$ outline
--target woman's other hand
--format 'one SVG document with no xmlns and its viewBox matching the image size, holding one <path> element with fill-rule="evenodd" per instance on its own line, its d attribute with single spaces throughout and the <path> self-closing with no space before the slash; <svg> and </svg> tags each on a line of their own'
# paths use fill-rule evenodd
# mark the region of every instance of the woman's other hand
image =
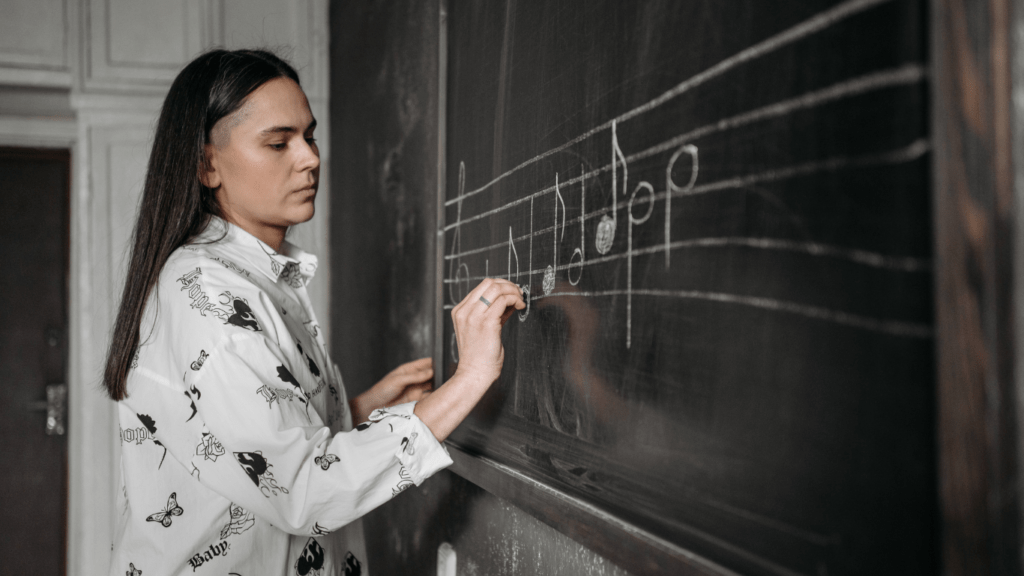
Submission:
<svg viewBox="0 0 1024 576">
<path fill-rule="evenodd" d="M 367 421 L 370 413 L 376 409 L 424 399 L 431 393 L 433 374 L 433 359 L 428 357 L 402 364 L 387 374 L 371 388 L 350 401 L 354 425 Z"/>
</svg>

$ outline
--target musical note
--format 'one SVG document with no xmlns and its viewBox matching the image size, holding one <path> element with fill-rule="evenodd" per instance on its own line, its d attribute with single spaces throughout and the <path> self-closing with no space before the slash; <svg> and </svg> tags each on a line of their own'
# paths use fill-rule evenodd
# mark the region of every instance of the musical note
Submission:
<svg viewBox="0 0 1024 576">
<path fill-rule="evenodd" d="M 526 309 L 518 315 L 520 322 L 524 322 L 529 315 L 530 311 L 530 294 L 532 283 L 533 266 L 532 265 L 532 252 L 534 232 L 533 215 L 534 201 L 531 196 L 530 205 L 530 224 L 529 247 L 529 276 L 528 283 L 520 287 L 523 293 L 523 297 L 526 304 Z"/>
<path fill-rule="evenodd" d="M 548 266 L 545 270 L 542 283 L 543 294 L 547 295 L 551 293 L 555 286 L 558 257 L 558 244 L 560 240 L 558 233 L 559 228 L 558 224 L 559 202 L 562 206 L 562 236 L 564 239 L 564 233 L 566 214 L 565 204 L 560 192 L 558 178 L 557 172 L 555 178 L 555 205 L 553 235 L 553 264 Z"/>
<path fill-rule="evenodd" d="M 581 163 L 581 176 L 580 180 L 581 184 L 581 209 L 579 222 L 580 228 L 580 246 L 575 249 L 569 263 L 570 268 L 567 273 L 570 285 L 577 286 L 582 276 L 585 259 L 585 218 L 586 214 L 585 195 L 585 173 L 583 165 Z M 572 266 L 577 256 L 579 256 L 579 273 L 574 281 L 572 278 Z"/>
<path fill-rule="evenodd" d="M 666 191 L 665 236 L 665 267 L 670 268 L 671 240 L 671 204 L 673 195 L 688 192 L 692 189 L 697 179 L 698 171 L 698 148 L 690 143 L 682 146 L 672 155 L 666 168 Z M 685 187 L 678 187 L 673 180 L 672 174 L 676 161 L 683 152 L 689 154 L 692 159 L 691 178 Z"/>
<path fill-rule="evenodd" d="M 509 242 L 508 265 L 507 280 L 512 281 L 511 269 L 512 257 L 515 254 L 516 270 L 515 278 L 517 284 L 518 283 L 519 277 L 519 261 L 513 238 L 511 225 L 509 228 Z"/>
<path fill-rule="evenodd" d="M 647 221 L 650 217 L 652 213 L 654 205 L 654 190 L 652 185 L 645 181 L 641 181 L 630 197 L 627 209 L 628 218 L 627 235 L 627 331 L 626 344 L 627 350 L 631 345 L 632 289 L 632 271 L 633 249 L 632 245 L 633 229 L 633 224 L 640 225 Z M 647 211 L 642 218 L 635 218 L 632 212 L 632 208 L 637 195 L 641 189 L 646 190 L 649 196 L 647 204 Z"/>
<path fill-rule="evenodd" d="M 612 121 L 611 125 L 612 143 L 612 161 L 611 165 L 612 177 L 612 216 L 603 215 L 599 223 L 595 242 L 597 251 L 601 254 L 608 253 L 613 243 L 617 224 L 617 166 L 621 162 L 623 175 L 623 191 L 627 190 L 628 174 L 625 158 L 619 146 L 617 135 L 617 122 Z"/>
</svg>

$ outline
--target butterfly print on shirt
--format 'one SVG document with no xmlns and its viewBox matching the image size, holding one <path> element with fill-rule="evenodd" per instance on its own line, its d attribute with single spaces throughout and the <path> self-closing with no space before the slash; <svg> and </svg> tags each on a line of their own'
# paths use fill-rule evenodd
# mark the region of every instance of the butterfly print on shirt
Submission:
<svg viewBox="0 0 1024 576">
<path fill-rule="evenodd" d="M 276 496 L 280 492 L 288 495 L 289 491 L 285 488 L 278 485 L 272 473 L 269 469 L 272 465 L 268 463 L 262 455 L 261 451 L 253 452 L 237 452 L 233 453 L 237 461 L 252 481 L 261 491 L 265 497 L 269 498 L 271 494 Z"/>
<path fill-rule="evenodd" d="M 142 576 L 143 572 L 135 567 L 133 563 L 129 563 L 129 571 L 126 571 L 126 576 Z"/>
<path fill-rule="evenodd" d="M 146 519 L 147 522 L 158 522 L 165 528 L 172 526 L 172 516 L 182 516 L 183 510 L 176 500 L 176 491 L 169 496 L 165 509 L 159 512 L 149 515 Z"/>
<path fill-rule="evenodd" d="M 323 549 L 314 538 L 310 538 L 297 560 L 295 566 L 295 574 L 298 576 L 321 576 L 324 563 L 325 554 Z"/>
<path fill-rule="evenodd" d="M 313 535 L 318 535 L 322 536 L 326 535 L 331 532 L 325 528 L 321 527 L 317 521 L 314 525 L 312 531 Z"/>
<path fill-rule="evenodd" d="M 156 440 L 155 433 L 157 429 L 154 420 L 149 416 L 145 414 L 137 414 L 137 416 L 142 423 L 146 428 L 152 437 L 154 444 L 164 448 L 164 452 L 159 465 L 158 469 L 162 468 L 162 465 L 166 456 L 167 450 L 160 441 Z"/>
<path fill-rule="evenodd" d="M 324 471 L 328 470 L 331 464 L 340 461 L 340 459 L 337 455 L 331 454 L 325 454 L 322 456 L 318 456 L 314 458 L 315 463 L 319 465 Z"/>
<path fill-rule="evenodd" d="M 220 531 L 220 539 L 223 540 L 229 536 L 235 534 L 240 534 L 251 528 L 255 523 L 255 518 L 253 513 L 246 510 L 237 504 L 231 503 L 229 508 L 230 514 L 230 518 L 229 523 Z"/>
<path fill-rule="evenodd" d="M 351 551 L 348 551 L 345 558 L 344 576 L 361 576 L 361 564 Z"/>
</svg>

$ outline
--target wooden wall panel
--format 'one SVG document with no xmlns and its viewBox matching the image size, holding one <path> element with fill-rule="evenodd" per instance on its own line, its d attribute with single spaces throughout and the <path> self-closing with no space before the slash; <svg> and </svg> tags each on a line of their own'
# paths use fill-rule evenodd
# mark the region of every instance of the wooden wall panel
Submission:
<svg viewBox="0 0 1024 576">
<path fill-rule="evenodd" d="M 70 52 L 69 31 L 69 0 L 4 0 L 0 22 L 0 84 L 26 84 L 50 86 L 64 86 L 70 84 L 69 63 Z"/>
<path fill-rule="evenodd" d="M 179 69 L 213 40 L 209 34 L 204 34 L 204 23 L 209 22 L 214 5 L 206 0 L 88 0 L 84 17 L 84 89 L 89 90 L 114 90 L 157 93 L 164 93 Z"/>
<path fill-rule="evenodd" d="M 1017 452 L 1020 441 L 1014 359 L 1017 351 L 1014 330 L 1013 271 L 1019 260 L 1013 253 L 1014 215 L 1013 159 L 1011 149 L 1010 1 L 934 0 L 932 6 L 934 180 L 934 215 L 936 244 L 937 364 L 939 411 L 939 484 L 943 521 L 942 529 L 944 574 L 952 575 L 1021 575 L 1019 471 Z"/>
</svg>

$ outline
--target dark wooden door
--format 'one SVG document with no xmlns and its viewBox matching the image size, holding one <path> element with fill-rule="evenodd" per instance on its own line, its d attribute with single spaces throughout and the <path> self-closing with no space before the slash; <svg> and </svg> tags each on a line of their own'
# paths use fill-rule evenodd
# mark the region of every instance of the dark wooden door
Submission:
<svg viewBox="0 0 1024 576">
<path fill-rule="evenodd" d="M 65 412 L 54 414 L 47 411 L 47 388 L 53 396 L 66 381 L 69 248 L 69 185 L 70 157 L 68 151 L 0 148 L 0 250 L 3 255 L 0 281 L 0 427 L 0 572 L 7 574 L 61 575 L 65 573 L 67 486 L 67 452 Z"/>
</svg>

